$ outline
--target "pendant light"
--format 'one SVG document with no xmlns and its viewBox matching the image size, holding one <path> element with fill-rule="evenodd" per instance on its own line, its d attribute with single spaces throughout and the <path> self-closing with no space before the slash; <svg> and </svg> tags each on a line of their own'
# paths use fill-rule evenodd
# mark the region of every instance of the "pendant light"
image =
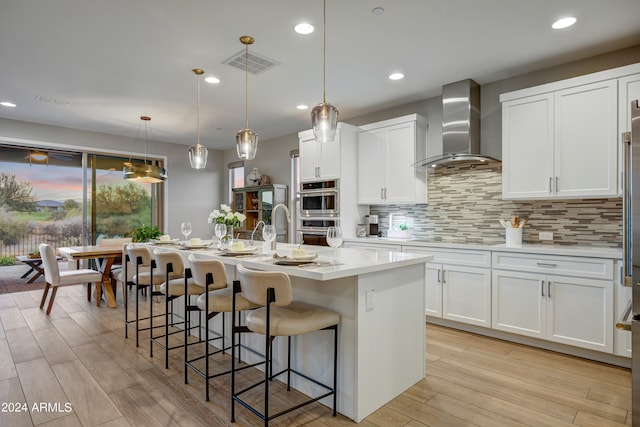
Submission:
<svg viewBox="0 0 640 427">
<path fill-rule="evenodd" d="M 146 183 L 163 183 L 167 178 L 167 173 L 165 168 L 151 163 L 147 164 L 148 127 L 150 128 L 149 122 L 152 118 L 148 116 L 140 116 L 141 124 L 138 131 L 144 122 L 145 144 L 145 155 L 143 164 L 136 163 L 132 163 L 131 159 L 127 162 L 124 163 L 123 174 L 125 179 L 130 181 Z"/>
<path fill-rule="evenodd" d="M 245 69 L 246 73 L 245 84 L 245 90 L 246 94 L 245 101 L 245 128 L 236 134 L 236 145 L 238 157 L 244 160 L 250 160 L 254 159 L 257 151 L 258 141 L 258 135 L 248 127 L 248 46 L 254 43 L 254 38 L 250 36 L 243 36 L 239 39 L 245 46 Z"/>
<path fill-rule="evenodd" d="M 338 116 L 338 111 L 336 107 L 326 102 L 326 0 L 324 0 L 323 35 L 323 101 L 312 109 L 311 114 L 312 127 L 316 140 L 320 142 L 332 142 L 335 138 L 337 128 Z"/>
<path fill-rule="evenodd" d="M 196 68 L 191 71 L 197 76 L 197 143 L 189 148 L 189 158 L 192 169 L 202 169 L 206 167 L 208 152 L 207 148 L 200 144 L 200 77 L 206 71 Z"/>
</svg>

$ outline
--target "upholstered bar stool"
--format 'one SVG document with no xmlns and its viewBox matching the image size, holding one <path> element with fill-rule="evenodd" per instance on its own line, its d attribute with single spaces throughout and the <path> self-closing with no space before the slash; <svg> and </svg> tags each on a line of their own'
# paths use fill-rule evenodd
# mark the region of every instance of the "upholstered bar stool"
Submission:
<svg viewBox="0 0 640 427">
<path fill-rule="evenodd" d="M 205 294 L 200 295 L 197 299 L 197 308 L 205 313 L 205 355 L 188 360 L 187 339 L 185 335 L 185 384 L 188 380 L 187 371 L 192 370 L 205 379 L 206 388 L 205 395 L 206 400 L 209 401 L 209 385 L 210 379 L 231 373 L 231 369 L 213 374 L 209 373 L 210 364 L 209 357 L 229 350 L 231 347 L 225 347 L 225 318 L 224 313 L 234 313 L 233 306 L 233 289 L 227 286 L 227 277 L 224 264 L 218 260 L 208 259 L 200 259 L 192 254 L 189 258 L 190 267 L 194 282 L 204 288 L 205 286 L 210 290 Z M 239 318 L 242 311 L 253 309 L 259 307 L 247 300 L 239 293 L 235 299 L 235 312 Z M 218 314 L 222 314 L 222 333 L 210 339 L 208 321 Z M 222 341 L 218 350 L 211 352 L 209 342 Z M 204 358 L 205 365 L 204 372 L 193 363 Z M 244 369 L 255 365 L 244 365 Z"/>
<path fill-rule="evenodd" d="M 292 288 L 289 276 L 282 272 L 250 270 L 239 264 L 237 268 L 239 286 L 244 296 L 249 302 L 262 306 L 247 313 L 245 326 L 251 331 L 265 336 L 265 355 L 269 356 L 264 361 L 264 379 L 239 391 L 235 389 L 235 344 L 232 340 L 232 383 L 231 422 L 235 422 L 235 402 L 241 404 L 262 419 L 265 427 L 273 419 L 333 394 L 333 415 L 336 416 L 336 399 L 338 336 L 338 325 L 340 321 L 340 315 L 333 311 L 309 304 L 292 300 Z M 296 370 L 291 368 L 291 337 L 321 330 L 332 330 L 334 335 L 333 387 L 323 384 Z M 291 374 L 295 374 L 325 389 L 324 393 L 271 415 L 269 409 L 269 386 L 272 379 L 287 373 L 286 384 L 289 391 L 291 383 Z M 286 336 L 288 341 L 287 360 L 287 367 L 279 372 L 273 373 L 270 366 L 274 338 L 279 336 Z M 259 385 L 264 385 L 264 401 L 262 412 L 241 398 L 241 395 Z M 233 331 L 242 327 L 234 323 Z M 238 290 L 234 283 L 234 291 Z"/>
<path fill-rule="evenodd" d="M 197 307 L 190 305 L 188 300 L 190 296 L 205 294 L 205 287 L 195 283 L 189 269 L 185 269 L 183 258 L 180 253 L 172 251 L 161 251 L 155 250 L 154 257 L 157 268 L 157 273 L 163 275 L 163 282 L 160 288 L 160 293 L 164 296 L 165 306 L 165 324 L 157 327 L 164 327 L 164 334 L 154 335 L 153 298 L 150 298 L 150 357 L 153 357 L 153 344 L 160 346 L 165 352 L 165 368 L 168 368 L 168 351 L 178 348 L 182 348 L 184 344 L 169 346 L 169 336 L 182 332 L 182 330 L 177 330 L 170 332 L 169 328 L 182 324 L 185 331 L 193 330 L 191 319 L 191 311 L 199 311 Z M 173 300 L 185 296 L 185 321 L 175 322 L 173 316 Z M 186 341 L 184 345 L 198 344 L 196 342 L 187 344 Z"/>
<path fill-rule="evenodd" d="M 148 298 L 152 299 L 154 295 L 153 287 L 158 286 L 163 282 L 164 278 L 162 274 L 157 271 L 152 252 L 149 248 L 142 246 L 135 246 L 131 244 L 127 246 L 127 253 L 128 259 L 125 263 L 125 270 L 124 277 L 126 277 L 128 272 L 128 260 L 132 263 L 135 269 L 135 273 L 132 278 L 135 292 L 135 319 L 129 319 L 128 300 L 128 292 L 124 291 L 125 321 L 125 338 L 128 338 L 128 332 L 129 328 L 135 329 L 136 341 L 136 347 L 139 347 L 139 331 L 150 330 L 150 327 L 140 327 L 140 321 L 150 320 L 150 316 L 140 317 L 139 308 L 139 295 L 141 290 L 149 288 Z M 156 315 L 156 317 L 164 316 L 163 314 Z"/>
</svg>

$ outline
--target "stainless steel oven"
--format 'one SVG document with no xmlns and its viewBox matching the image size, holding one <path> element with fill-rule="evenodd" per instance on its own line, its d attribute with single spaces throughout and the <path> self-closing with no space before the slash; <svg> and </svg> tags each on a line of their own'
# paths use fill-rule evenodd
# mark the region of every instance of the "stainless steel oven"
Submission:
<svg viewBox="0 0 640 427">
<path fill-rule="evenodd" d="M 299 219 L 298 229 L 302 236 L 303 242 L 306 244 L 313 245 L 328 246 L 326 239 L 326 233 L 328 228 L 332 226 L 339 226 L 339 218 L 335 217 L 301 217 Z"/>
<path fill-rule="evenodd" d="M 325 181 L 305 183 L 301 184 L 301 189 L 299 193 L 300 201 L 300 217 L 333 217 L 339 215 L 339 195 L 338 180 L 332 181 Z"/>
</svg>

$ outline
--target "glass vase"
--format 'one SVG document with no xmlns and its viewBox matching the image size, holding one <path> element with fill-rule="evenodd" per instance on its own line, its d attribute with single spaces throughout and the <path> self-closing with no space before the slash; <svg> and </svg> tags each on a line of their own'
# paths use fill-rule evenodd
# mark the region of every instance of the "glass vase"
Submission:
<svg viewBox="0 0 640 427">
<path fill-rule="evenodd" d="M 232 245 L 234 237 L 234 226 L 230 224 L 226 224 L 226 233 L 224 237 L 222 237 L 222 245 L 228 248 L 230 248 Z"/>
</svg>

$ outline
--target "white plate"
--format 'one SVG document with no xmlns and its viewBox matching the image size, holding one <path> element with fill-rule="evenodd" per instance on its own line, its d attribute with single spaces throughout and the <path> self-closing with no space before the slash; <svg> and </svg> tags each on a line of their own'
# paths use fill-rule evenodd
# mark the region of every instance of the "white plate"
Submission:
<svg viewBox="0 0 640 427">
<path fill-rule="evenodd" d="M 288 260 L 299 261 L 305 261 L 312 260 L 317 258 L 317 253 L 307 253 L 307 255 L 303 256 L 290 256 L 284 257 Z"/>
<path fill-rule="evenodd" d="M 236 250 L 232 249 L 222 249 L 221 251 L 225 253 L 239 255 L 246 254 L 250 254 L 254 252 L 259 248 L 257 247 L 244 247 L 246 248 Z"/>
<path fill-rule="evenodd" d="M 179 239 L 161 240 L 157 240 L 153 239 L 152 238 L 151 243 L 156 244 L 175 244 L 179 242 Z"/>
</svg>

